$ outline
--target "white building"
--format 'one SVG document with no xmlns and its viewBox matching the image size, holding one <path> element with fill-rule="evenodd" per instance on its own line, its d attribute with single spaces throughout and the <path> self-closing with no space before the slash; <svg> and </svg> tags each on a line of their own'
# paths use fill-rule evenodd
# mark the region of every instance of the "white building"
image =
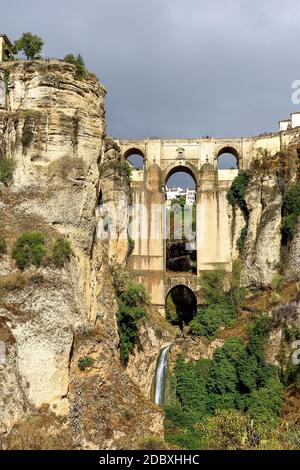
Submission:
<svg viewBox="0 0 300 470">
<path fill-rule="evenodd" d="M 182 196 L 186 198 L 186 205 L 193 205 L 196 201 L 196 191 L 192 189 L 184 189 L 179 187 L 177 187 L 172 188 L 166 188 L 166 197 L 167 205 L 169 206 L 171 205 L 171 201 L 175 199 L 179 199 Z"/>
<path fill-rule="evenodd" d="M 300 126 L 300 112 L 295 112 L 290 114 L 290 118 L 288 119 L 283 120 L 279 121 L 279 130 L 282 131 L 286 131 Z"/>
<path fill-rule="evenodd" d="M 196 201 L 196 192 L 195 190 L 187 189 L 186 192 L 186 204 L 189 205 L 193 205 Z"/>
</svg>

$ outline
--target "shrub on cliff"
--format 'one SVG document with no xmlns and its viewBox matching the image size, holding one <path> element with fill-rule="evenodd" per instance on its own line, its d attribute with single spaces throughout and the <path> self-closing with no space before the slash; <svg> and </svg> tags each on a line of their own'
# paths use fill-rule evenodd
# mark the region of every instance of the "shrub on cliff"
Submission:
<svg viewBox="0 0 300 470">
<path fill-rule="evenodd" d="M 192 335 L 199 336 L 204 336 L 208 338 L 212 338 L 216 334 L 218 330 L 221 326 L 229 326 L 232 324 L 234 317 L 234 311 L 233 306 L 229 298 L 221 302 L 214 304 L 209 305 L 203 308 L 199 308 L 195 317 L 190 324 L 190 331 Z"/>
<path fill-rule="evenodd" d="M 87 71 L 83 58 L 80 54 L 76 57 L 72 54 L 69 54 L 64 57 L 64 61 L 69 63 L 75 65 L 76 69 L 76 77 L 78 80 L 82 80 L 86 77 L 87 73 Z"/>
<path fill-rule="evenodd" d="M 43 235 L 41 233 L 33 231 L 29 231 L 24 233 L 19 237 L 14 246 L 12 252 L 12 256 L 15 260 L 18 267 L 22 270 L 31 265 L 40 266 L 43 258 L 45 254 L 45 243 Z"/>
<path fill-rule="evenodd" d="M 119 296 L 125 291 L 130 279 L 129 273 L 123 265 L 117 262 L 116 256 L 114 256 L 110 261 L 110 270 L 112 281 L 113 286 L 117 297 Z"/>
<path fill-rule="evenodd" d="M 283 200 L 283 212 L 282 229 L 284 240 L 288 241 L 292 239 L 296 232 L 297 225 L 299 220 L 300 210 L 300 183 L 296 183 L 291 185 L 286 194 Z"/>
<path fill-rule="evenodd" d="M 5 238 L 2 236 L 0 236 L 0 257 L 4 254 L 6 254 L 7 250 L 7 246 Z"/>
<path fill-rule="evenodd" d="M 12 159 L 2 158 L 0 160 L 0 183 L 4 183 L 2 184 L 7 185 L 11 182 L 13 176 L 14 166 Z"/>
<path fill-rule="evenodd" d="M 71 246 L 70 242 L 62 237 L 56 240 L 54 245 L 53 247 L 51 259 L 53 263 L 56 267 L 61 268 L 70 260 L 71 252 Z"/>
<path fill-rule="evenodd" d="M 251 417 L 261 422 L 265 422 L 267 423 L 271 420 L 276 421 L 283 404 L 283 395 L 284 387 L 278 380 L 274 378 L 270 378 L 263 387 L 257 389 L 252 392 L 251 393 L 247 401 L 248 412 Z"/>
<path fill-rule="evenodd" d="M 226 276 L 225 272 L 218 270 L 208 272 L 203 273 L 200 281 L 201 293 L 204 299 L 205 305 L 199 308 L 195 317 L 190 324 L 190 333 L 196 336 L 204 336 L 208 338 L 213 337 L 221 326 L 228 326 L 233 322 L 236 311 L 235 298 L 232 291 L 225 292 L 224 287 L 224 281 Z"/>
<path fill-rule="evenodd" d="M 239 174 L 234 180 L 227 194 L 227 199 L 230 205 L 238 204 L 240 208 L 244 211 L 247 210 L 245 199 L 245 195 L 250 179 L 250 177 L 247 173 L 242 171 Z"/>
<path fill-rule="evenodd" d="M 42 39 L 38 35 L 33 35 L 30 31 L 22 35 L 19 39 L 14 42 L 14 53 L 23 52 L 29 61 L 40 57 L 44 43 Z"/>
<path fill-rule="evenodd" d="M 134 251 L 135 247 L 135 242 L 129 235 L 128 237 L 128 242 L 127 257 L 131 256 Z"/>
<path fill-rule="evenodd" d="M 125 176 L 128 186 L 130 186 L 132 174 L 133 173 L 133 169 L 132 165 L 129 164 L 127 160 L 125 160 L 122 165 L 123 172 Z"/>
<path fill-rule="evenodd" d="M 238 249 L 240 253 L 241 255 L 244 249 L 245 244 L 247 237 L 248 231 L 248 227 L 246 226 L 242 228 L 240 235 L 236 243 Z"/>
<path fill-rule="evenodd" d="M 86 356 L 80 359 L 79 358 L 78 364 L 78 368 L 82 371 L 89 367 L 92 367 L 95 361 L 94 360 L 94 359 L 89 356 Z"/>
<path fill-rule="evenodd" d="M 117 296 L 118 308 L 117 318 L 120 343 L 120 357 L 123 365 L 127 364 L 130 354 L 138 337 L 138 322 L 142 319 L 146 317 L 146 312 L 145 305 L 148 299 L 147 293 L 144 286 L 130 281 L 125 290 Z"/>
</svg>

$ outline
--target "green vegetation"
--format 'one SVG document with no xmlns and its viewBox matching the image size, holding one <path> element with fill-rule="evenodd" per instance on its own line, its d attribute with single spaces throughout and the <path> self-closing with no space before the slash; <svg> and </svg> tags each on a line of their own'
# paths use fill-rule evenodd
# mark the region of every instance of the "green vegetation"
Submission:
<svg viewBox="0 0 300 470">
<path fill-rule="evenodd" d="M 11 255 L 14 258 L 19 269 L 23 270 L 31 265 L 34 265 L 38 267 L 43 263 L 44 266 L 53 264 L 56 268 L 61 268 L 70 260 L 71 252 L 72 254 L 70 241 L 62 237 L 57 238 L 54 242 L 51 253 L 49 247 L 47 250 L 43 233 L 35 231 L 29 231 L 23 233 L 14 244 Z M 0 238 L 0 254 L 1 252 L 1 236 Z"/>
<path fill-rule="evenodd" d="M 12 180 L 14 168 L 14 165 L 12 160 L 7 158 L 1 158 L 0 161 L 0 183 L 2 183 L 7 186 Z"/>
<path fill-rule="evenodd" d="M 118 308 L 117 318 L 120 341 L 120 355 L 122 364 L 127 365 L 130 354 L 138 338 L 138 322 L 142 319 L 146 317 L 146 311 L 145 306 L 147 299 L 147 294 L 144 286 L 133 282 L 129 282 L 124 291 L 117 296 Z"/>
<path fill-rule="evenodd" d="M 234 180 L 227 194 L 227 199 L 230 205 L 238 204 L 242 211 L 247 211 L 247 208 L 245 200 L 245 196 L 246 190 L 250 181 L 250 175 L 243 171 L 242 170 Z"/>
<path fill-rule="evenodd" d="M 2 236 L 0 236 L 0 259 L 2 255 L 7 253 L 7 246 L 5 238 Z"/>
<path fill-rule="evenodd" d="M 237 241 L 237 247 L 240 253 L 240 255 L 243 251 L 247 237 L 248 231 L 248 227 L 246 226 L 244 227 L 243 227 L 241 231 L 240 236 Z"/>
<path fill-rule="evenodd" d="M 296 183 L 291 185 L 283 199 L 283 216 L 282 227 L 283 237 L 284 241 L 288 241 L 292 239 L 295 235 L 300 213 L 300 183 Z"/>
<path fill-rule="evenodd" d="M 128 245 L 127 256 L 129 257 L 133 252 L 135 247 L 135 243 L 133 239 L 129 236 L 128 239 Z"/>
<path fill-rule="evenodd" d="M 176 205 L 180 205 L 181 208 L 184 208 L 186 204 L 186 197 L 184 196 L 180 196 L 180 197 L 172 199 L 171 202 L 171 206 Z"/>
<path fill-rule="evenodd" d="M 111 260 L 110 265 L 110 271 L 112 279 L 112 284 L 117 296 L 118 296 L 123 292 L 125 291 L 128 284 L 130 280 L 130 276 L 128 272 L 124 266 L 117 262 L 116 257 L 115 255 Z"/>
<path fill-rule="evenodd" d="M 12 252 L 12 257 L 14 258 L 19 269 L 23 270 L 27 267 L 31 265 L 40 266 L 45 252 L 45 244 L 44 237 L 41 233 L 33 231 L 29 231 L 24 233 L 19 237 L 14 246 Z"/>
<path fill-rule="evenodd" d="M 117 299 L 118 307 L 117 317 L 119 337 L 120 339 L 120 356 L 122 364 L 126 366 L 131 352 L 138 339 L 138 326 L 140 321 L 146 317 L 146 306 L 149 299 L 145 287 L 133 281 L 125 268 L 114 260 L 113 260 L 110 266 L 113 287 L 114 287 Z"/>
<path fill-rule="evenodd" d="M 178 325 L 180 324 L 180 320 L 178 315 L 177 308 L 172 298 L 172 295 L 168 295 L 166 301 L 166 318 L 170 323 L 174 325 Z"/>
<path fill-rule="evenodd" d="M 286 325 L 283 329 L 283 333 L 281 341 L 280 349 L 278 354 L 277 359 L 279 363 L 281 380 L 284 384 L 287 387 L 293 384 L 296 390 L 300 390 L 300 365 L 293 364 L 293 355 L 296 351 L 294 343 L 298 341 L 300 337 L 300 328 L 295 325 Z M 296 307 L 287 304 L 279 308 L 279 315 L 285 315 L 286 317 L 295 318 L 295 315 L 297 315 Z M 296 353 L 298 358 L 300 356 Z"/>
<path fill-rule="evenodd" d="M 76 79 L 78 80 L 82 80 L 87 77 L 88 72 L 85 66 L 85 64 L 83 58 L 80 54 L 76 57 L 72 54 L 69 54 L 64 57 L 64 61 L 69 63 L 75 65 L 76 69 Z"/>
<path fill-rule="evenodd" d="M 282 288 L 283 283 L 284 279 L 282 275 L 278 274 L 276 274 L 272 277 L 271 284 L 270 282 L 271 288 L 275 291 L 276 291 Z"/>
<path fill-rule="evenodd" d="M 266 340 L 270 324 L 270 319 L 264 316 L 250 327 L 248 343 L 244 345 L 239 339 L 230 339 L 225 342 L 224 346 L 216 350 L 212 359 L 185 362 L 182 356 L 178 356 L 171 382 L 171 395 L 170 402 L 166 407 L 166 438 L 168 442 L 190 449 L 196 449 L 210 447 L 212 442 L 212 436 L 220 433 L 215 445 L 219 448 L 240 448 L 241 442 L 248 438 L 245 434 L 247 428 L 243 428 L 244 424 L 252 419 L 257 426 L 276 426 L 283 401 L 283 387 L 280 382 L 277 368 L 266 363 Z"/>
<path fill-rule="evenodd" d="M 71 252 L 71 246 L 70 242 L 62 237 L 59 237 L 55 242 L 54 247 L 53 245 L 52 255 L 51 257 L 52 261 L 56 267 L 61 268 L 70 260 Z"/>
<path fill-rule="evenodd" d="M 221 326 L 230 326 L 234 321 L 237 315 L 240 302 L 243 298 L 244 291 L 240 286 L 239 278 L 240 273 L 236 266 L 232 273 L 230 289 L 227 291 L 224 290 L 224 282 L 226 279 L 226 273 L 220 270 L 211 271 L 203 274 L 200 280 L 201 291 L 204 298 L 205 305 L 199 308 L 195 317 L 190 324 L 190 331 L 192 335 L 200 336 L 204 336 L 208 338 L 212 338 Z"/>
<path fill-rule="evenodd" d="M 89 356 L 85 356 L 85 357 L 80 359 L 78 362 L 78 368 L 83 371 L 87 368 L 92 366 L 94 363 L 95 362 L 94 359 Z"/>
<path fill-rule="evenodd" d="M 217 332 L 221 326 L 230 326 L 233 322 L 234 316 L 234 310 L 231 301 L 229 297 L 214 305 L 209 305 L 201 309 L 199 309 L 195 317 L 190 324 L 190 331 L 192 335 L 199 336 L 204 336 L 208 338 L 212 338 Z"/>
<path fill-rule="evenodd" d="M 233 206 L 238 205 L 244 214 L 244 215 L 247 220 L 246 226 L 242 228 L 241 232 L 236 244 L 240 254 L 242 254 L 245 244 L 247 238 L 248 230 L 248 211 L 246 203 L 245 198 L 246 191 L 250 181 L 250 176 L 248 173 L 241 171 L 238 175 L 234 180 L 227 194 L 227 199 L 229 203 Z"/>
<path fill-rule="evenodd" d="M 9 75 L 9 71 L 6 70 L 4 73 L 4 79 L 5 89 L 7 93 L 8 91 Z"/>
<path fill-rule="evenodd" d="M 237 410 L 217 410 L 214 416 L 208 417 L 205 425 L 205 429 L 203 441 L 203 448 L 211 450 L 220 450 L 224 449 L 231 450 L 239 450 L 245 448 L 250 447 L 252 442 L 256 438 L 255 431 L 251 425 L 251 417 Z"/>
<path fill-rule="evenodd" d="M 205 425 L 204 437 L 202 442 L 203 449 L 216 450 L 299 450 L 299 427 L 289 425 L 283 421 L 277 426 L 262 425 L 251 418 L 248 414 L 235 410 L 217 410 L 215 415 L 207 418 Z"/>
<path fill-rule="evenodd" d="M 32 60 L 40 57 L 44 43 L 40 37 L 29 32 L 22 34 L 22 37 L 15 41 L 14 46 L 14 53 L 23 52 L 28 60 Z"/>
<path fill-rule="evenodd" d="M 128 183 L 128 186 L 130 186 L 131 180 L 133 169 L 132 165 L 129 164 L 127 160 L 125 160 L 122 165 L 122 168 Z"/>
</svg>

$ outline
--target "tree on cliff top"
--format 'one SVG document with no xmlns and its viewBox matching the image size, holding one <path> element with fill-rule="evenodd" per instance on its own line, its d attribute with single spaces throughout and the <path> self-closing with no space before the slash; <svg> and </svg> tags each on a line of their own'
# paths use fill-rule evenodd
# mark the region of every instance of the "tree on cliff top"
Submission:
<svg viewBox="0 0 300 470">
<path fill-rule="evenodd" d="M 83 58 L 80 54 L 76 57 L 72 54 L 68 54 L 64 57 L 64 61 L 65 61 L 72 64 L 76 66 L 76 77 L 79 81 L 80 80 L 84 79 L 87 73 L 87 68 L 86 70 L 85 64 Z"/>
<path fill-rule="evenodd" d="M 41 54 L 44 43 L 40 37 L 29 32 L 27 32 L 22 35 L 19 39 L 14 42 L 14 53 L 18 53 L 22 51 L 24 53 L 28 60 L 32 60 L 40 56 Z"/>
</svg>

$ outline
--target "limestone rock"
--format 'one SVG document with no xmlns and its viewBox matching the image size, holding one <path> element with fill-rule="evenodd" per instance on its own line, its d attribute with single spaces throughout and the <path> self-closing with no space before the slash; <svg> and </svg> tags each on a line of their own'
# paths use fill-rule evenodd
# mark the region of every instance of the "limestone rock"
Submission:
<svg viewBox="0 0 300 470">
<path fill-rule="evenodd" d="M 75 66 L 61 62 L 36 61 L 5 64 L 9 74 L 8 87 L 8 109 L 0 111 L 0 154 L 12 159 L 15 164 L 13 184 L 8 188 L 1 188 L 0 199 L 1 234 L 6 238 L 9 255 L 0 258 L 0 335 L 4 340 L 8 362 L 0 367 L 0 384 L 2 405 L 0 411 L 1 433 L 8 433 L 14 424 L 34 408 L 47 404 L 54 413 L 65 415 L 74 433 L 78 448 L 129 448 L 150 434 L 162 435 L 163 414 L 144 396 L 120 365 L 118 346 L 119 341 L 116 318 L 117 306 L 111 281 L 109 263 L 112 256 L 118 254 L 118 262 L 126 262 L 128 241 L 126 213 L 114 239 L 111 234 L 105 239 L 98 236 L 100 214 L 97 208 L 101 201 L 100 194 L 116 208 L 120 217 L 119 198 L 124 206 L 128 191 L 120 151 L 111 139 L 105 139 L 104 88 L 92 77 L 77 81 Z M 14 243 L 21 234 L 29 230 L 37 230 L 44 234 L 48 259 L 47 266 L 19 271 L 10 255 Z M 70 262 L 61 270 L 51 264 L 51 249 L 55 240 L 62 235 L 71 242 L 72 254 Z M 87 376 L 79 370 L 78 363 L 81 353 L 95 356 L 95 369 Z M 101 338 L 100 342 L 87 347 L 84 340 L 95 327 Z M 110 430 L 99 426 L 94 433 L 94 419 L 103 424 L 108 417 Z M 82 424 L 81 442 L 77 441 L 76 415 Z M 101 396 L 101 383 L 105 377 L 105 395 Z M 86 400 L 89 409 L 81 408 L 81 400 Z M 131 411 L 132 421 L 128 418 L 130 406 L 136 412 Z"/>
<path fill-rule="evenodd" d="M 255 176 L 251 181 L 246 193 L 246 202 L 249 213 L 248 232 L 245 248 L 245 276 L 247 284 L 259 287 L 268 285 L 278 270 L 278 266 L 280 262 L 281 234 L 281 215 L 282 197 L 278 187 L 278 183 L 275 174 L 261 176 Z"/>
</svg>

